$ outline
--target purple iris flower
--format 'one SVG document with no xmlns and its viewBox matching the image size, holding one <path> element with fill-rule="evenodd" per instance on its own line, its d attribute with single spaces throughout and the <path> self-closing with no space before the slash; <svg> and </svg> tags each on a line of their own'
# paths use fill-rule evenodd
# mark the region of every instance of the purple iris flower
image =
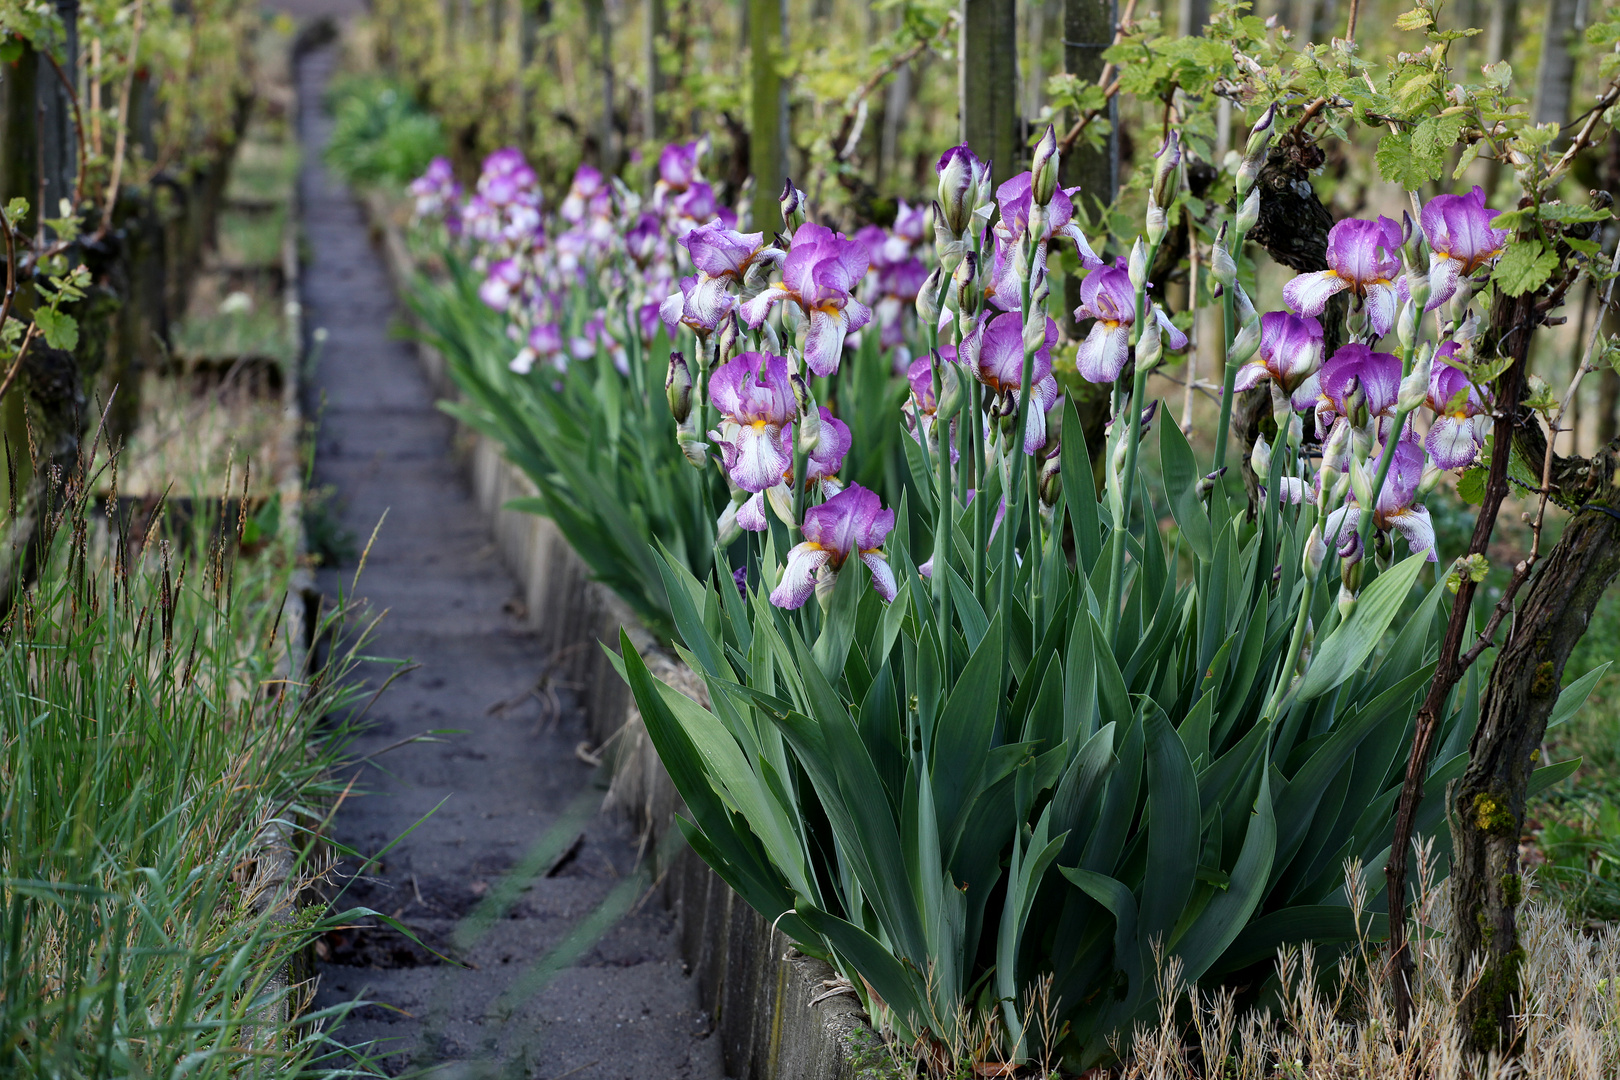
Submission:
<svg viewBox="0 0 1620 1080">
<path fill-rule="evenodd" d="M 635 222 L 625 234 L 625 243 L 626 251 L 639 267 L 644 269 L 658 253 L 661 230 L 660 222 L 656 215 L 649 212 L 643 212 L 637 218 Z"/>
<path fill-rule="evenodd" d="M 907 369 L 906 374 L 912 397 L 904 406 L 912 435 L 920 445 L 927 445 L 922 441 L 932 431 L 938 406 L 938 400 L 934 391 L 934 375 L 931 357 L 926 354 L 911 362 Z M 946 362 L 954 361 L 956 354 L 953 348 L 947 346 L 940 351 Z M 959 461 L 960 452 L 954 441 L 950 441 L 951 463 Z M 957 426 L 952 420 L 952 431 Z"/>
<path fill-rule="evenodd" d="M 878 494 L 854 483 L 825 502 L 806 511 L 803 526 L 804 541 L 791 549 L 779 584 L 769 597 L 772 604 L 785 609 L 799 609 L 819 586 L 830 589 L 837 575 L 852 555 L 858 557 L 870 571 L 874 588 L 886 602 L 896 595 L 896 580 L 881 547 L 894 525 L 894 512 L 883 508 Z"/>
<path fill-rule="evenodd" d="M 1330 269 L 1297 275 L 1284 286 L 1283 296 L 1286 303 L 1301 315 L 1320 316 L 1330 297 L 1348 289 L 1363 299 L 1370 323 L 1376 335 L 1381 336 L 1389 332 L 1395 321 L 1397 297 L 1393 279 L 1401 270 L 1399 251 L 1402 241 L 1402 227 L 1390 218 L 1381 216 L 1377 221 L 1346 219 L 1335 224 L 1329 232 L 1326 259 Z"/>
<path fill-rule="evenodd" d="M 1413 435 L 1406 435 L 1396 442 L 1388 475 L 1376 501 L 1374 524 L 1378 530 L 1399 532 L 1406 540 L 1410 551 L 1415 554 L 1426 552 L 1430 562 L 1436 561 L 1434 527 L 1429 513 L 1423 505 L 1415 505 L 1416 494 L 1421 482 L 1426 462 L 1424 450 Z M 1329 515 L 1323 531 L 1325 540 L 1337 543 L 1340 557 L 1348 562 L 1358 561 L 1362 554 L 1358 527 L 1363 509 L 1351 502 Z M 1377 466 L 1369 462 L 1369 471 L 1376 475 Z"/>
<path fill-rule="evenodd" d="M 532 327 L 527 336 L 525 345 L 509 364 L 510 369 L 519 374 L 529 374 L 537 360 L 547 359 L 556 367 L 566 367 L 566 359 L 563 354 L 563 341 L 560 329 L 553 323 L 541 323 Z"/>
<path fill-rule="evenodd" d="M 1319 394 L 1316 403 L 1317 429 L 1324 435 L 1339 417 L 1351 418 L 1355 411 L 1350 398 L 1359 387 L 1363 405 L 1371 417 L 1385 417 L 1394 415 L 1401 378 L 1401 361 L 1392 354 L 1373 351 L 1368 345 L 1352 343 L 1341 346 L 1323 365 L 1318 376 Z"/>
<path fill-rule="evenodd" d="M 923 204 L 911 206 L 903 198 L 898 200 L 898 209 L 891 231 L 894 237 L 905 242 L 912 249 L 927 237 L 928 225 L 928 207 Z"/>
<path fill-rule="evenodd" d="M 538 207 L 540 196 L 536 174 L 519 149 L 509 147 L 494 151 L 485 158 L 477 187 L 478 194 L 493 206 L 504 207 L 509 204 L 520 203 Z"/>
<path fill-rule="evenodd" d="M 894 348 L 904 344 L 906 314 L 914 309 L 917 296 L 928 275 L 928 268 L 919 258 L 913 257 L 882 268 L 877 277 L 878 300 L 875 306 L 875 313 L 882 329 L 880 345 L 884 348 Z"/>
<path fill-rule="evenodd" d="M 980 324 L 958 350 L 941 348 L 942 357 L 965 364 L 972 376 L 999 395 L 1016 398 L 1021 384 L 1024 355 L 1022 321 L 1018 312 L 1005 312 Z M 1047 317 L 1043 342 L 1032 357 L 1032 383 L 1024 434 L 1024 452 L 1032 455 L 1046 444 L 1046 413 L 1055 403 L 1060 393 L 1052 369 L 1051 347 L 1058 340 L 1055 320 Z"/>
<path fill-rule="evenodd" d="M 795 231 L 790 252 L 782 264 L 782 279 L 742 305 L 741 313 L 751 327 L 760 327 L 774 304 L 786 300 L 799 305 L 810 323 L 805 346 L 805 363 L 816 375 L 831 376 L 838 368 L 846 335 L 865 326 L 871 320 L 871 311 L 851 295 L 868 270 L 869 256 L 865 246 L 816 223 L 806 222 Z"/>
<path fill-rule="evenodd" d="M 749 351 L 720 366 L 713 373 L 709 386 L 710 403 L 722 414 L 719 429 L 710 434 L 722 451 L 724 464 L 733 482 L 747 492 L 761 492 L 780 483 L 792 464 L 791 444 L 784 444 L 784 430 L 798 414 L 786 360 L 782 357 Z"/>
<path fill-rule="evenodd" d="M 721 214 L 713 189 L 709 184 L 699 181 L 673 196 L 669 203 L 674 218 L 677 231 L 682 234 L 699 224 L 711 221 Z"/>
<path fill-rule="evenodd" d="M 460 200 L 462 193 L 461 185 L 456 182 L 449 160 L 441 155 L 432 159 L 424 173 L 409 185 L 408 191 L 414 200 L 414 214 L 416 218 L 439 217 Z"/>
<path fill-rule="evenodd" d="M 1323 350 L 1323 329 L 1316 318 L 1284 312 L 1269 312 L 1261 316 L 1261 339 L 1257 355 L 1238 370 L 1235 386 L 1236 391 L 1248 390 L 1270 379 L 1289 397 L 1295 411 L 1310 409 L 1319 397 L 1320 387 L 1315 375 L 1322 362 Z"/>
<path fill-rule="evenodd" d="M 1441 194 L 1428 201 L 1420 214 L 1420 224 L 1431 249 L 1430 275 L 1431 293 L 1426 310 L 1433 310 L 1454 296 L 1460 278 L 1472 273 L 1502 252 L 1510 237 L 1510 231 L 1490 227 L 1499 211 L 1486 209 L 1483 189 L 1477 185 L 1466 195 Z"/>
<path fill-rule="evenodd" d="M 836 477 L 852 444 L 852 435 L 847 425 L 833 416 L 826 406 L 819 406 L 820 434 L 816 447 L 806 457 L 806 489 L 819 485 L 823 494 L 832 495 L 842 489 Z M 782 457 L 790 464 L 770 487 L 755 493 L 738 508 L 735 519 L 738 526 L 746 531 L 763 532 L 769 527 L 765 511 L 767 498 L 783 522 L 792 521 L 794 473 L 792 468 L 794 423 L 789 422 L 781 428 L 780 440 Z"/>
<path fill-rule="evenodd" d="M 668 144 L 661 151 L 658 164 L 660 182 L 675 191 L 683 191 L 698 179 L 697 163 L 699 158 L 700 142 L 694 141 L 683 144 Z"/>
<path fill-rule="evenodd" d="M 1083 266 L 1088 269 L 1102 266 L 1102 261 L 1095 253 L 1073 219 L 1072 195 L 1080 188 L 1056 189 L 1045 211 L 1043 232 L 1037 239 L 1040 245 L 1037 265 L 1044 271 L 1046 243 L 1055 237 L 1065 237 L 1075 243 Z M 1032 174 L 1027 171 L 1008 180 L 997 188 L 996 195 L 1001 215 L 995 231 L 1012 240 L 1021 240 L 1029 230 L 1033 201 Z"/>
<path fill-rule="evenodd" d="M 726 288 L 725 280 L 709 278 L 703 275 L 690 275 L 680 279 L 678 292 L 670 294 L 659 306 L 659 316 L 673 334 L 677 325 L 684 325 L 705 336 L 713 332 L 736 305 L 736 299 Z"/>
<path fill-rule="evenodd" d="M 1469 382 L 1465 374 L 1450 362 L 1458 350 L 1458 342 L 1446 341 L 1437 350 L 1431 370 L 1428 404 L 1435 414 L 1424 444 L 1437 467 L 1444 469 L 1461 469 L 1472 465 L 1484 443 L 1489 417 L 1489 404 L 1478 389 Z"/>
<path fill-rule="evenodd" d="M 754 264 L 780 263 L 784 255 L 779 249 L 763 243 L 763 233 L 742 234 L 725 227 L 717 220 L 692 229 L 678 241 L 690 254 L 694 266 L 706 277 L 740 282 Z"/>
<path fill-rule="evenodd" d="M 646 344 L 651 344 L 656 335 L 661 320 L 660 315 L 660 304 L 656 302 L 650 302 L 640 306 L 637 311 L 637 321 L 642 340 Z"/>
<path fill-rule="evenodd" d="M 576 225 L 584 221 L 588 215 L 601 216 L 611 210 L 611 200 L 610 191 L 600 171 L 588 164 L 581 164 L 577 169 L 568 192 L 558 209 L 559 216 L 570 223 Z"/>
<path fill-rule="evenodd" d="M 1135 316 L 1136 291 L 1130 280 L 1125 259 L 1116 259 L 1114 266 L 1101 266 L 1091 272 L 1081 284 L 1082 304 L 1075 310 L 1075 319 L 1095 319 L 1087 338 L 1079 346 L 1076 357 L 1077 368 L 1082 378 L 1094 383 L 1111 383 L 1118 379 L 1128 359 Z M 1158 305 L 1150 303 L 1150 308 L 1163 333 L 1165 348 L 1173 351 L 1185 348 L 1189 341 Z"/>
<path fill-rule="evenodd" d="M 490 266 L 485 280 L 478 288 L 479 298 L 489 307 L 498 311 L 507 311 L 516 297 L 520 295 L 525 277 L 522 267 L 517 259 L 503 259 Z"/>
</svg>

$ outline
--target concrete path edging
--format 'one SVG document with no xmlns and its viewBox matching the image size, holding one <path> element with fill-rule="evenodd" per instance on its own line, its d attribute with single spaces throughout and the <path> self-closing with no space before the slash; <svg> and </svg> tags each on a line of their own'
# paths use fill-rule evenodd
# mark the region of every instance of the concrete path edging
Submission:
<svg viewBox="0 0 1620 1080">
<path fill-rule="evenodd" d="M 605 804 L 629 816 L 654 851 L 683 804 L 646 734 L 630 694 L 598 643 L 617 651 L 621 626 L 655 675 L 698 700 L 707 699 L 701 683 L 690 670 L 663 650 L 618 597 L 598 582 L 550 519 L 506 507 L 509 500 L 536 495 L 533 485 L 491 439 L 458 423 L 456 442 L 504 563 L 523 586 L 527 620 L 556 669 L 575 687 L 588 709 L 590 734 L 600 753 L 611 754 L 612 782 Z M 744 902 L 684 844 L 670 866 L 661 869 L 663 900 L 680 918 L 681 951 L 699 985 L 701 1001 L 714 1017 L 727 1075 L 738 1080 L 872 1080 L 900 1075 L 852 992 L 822 999 L 835 974 L 825 962 L 804 956 Z M 403 294 L 415 270 L 404 236 L 406 205 L 374 189 L 358 195 L 396 293 Z M 441 399 L 459 397 L 440 354 L 420 341 L 415 349 L 426 374 Z"/>
</svg>

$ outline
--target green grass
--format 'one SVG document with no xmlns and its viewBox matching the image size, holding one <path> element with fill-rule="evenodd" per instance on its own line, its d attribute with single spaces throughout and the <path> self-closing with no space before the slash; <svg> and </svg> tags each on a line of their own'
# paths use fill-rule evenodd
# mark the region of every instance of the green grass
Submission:
<svg viewBox="0 0 1620 1080">
<path fill-rule="evenodd" d="M 218 225 L 218 251 L 223 264 L 234 267 L 259 268 L 281 266 L 287 212 L 284 205 L 273 209 L 252 211 L 227 209 L 221 212 Z"/>
<path fill-rule="evenodd" d="M 325 153 L 326 162 L 350 183 L 404 185 L 421 174 L 435 155 L 446 153 L 446 140 L 438 119 L 420 108 L 406 88 L 383 75 L 349 75 L 333 79 L 325 100 L 334 118 L 333 131 Z"/>
<path fill-rule="evenodd" d="M 251 560 L 235 558 L 214 527 L 126 554 L 105 539 L 104 524 L 79 505 L 69 508 L 43 545 L 38 582 L 15 598 L 0 626 L 0 993 L 0 1076 L 54 1078 L 295 1076 L 336 1066 L 332 1046 L 316 1025 L 290 1023 L 309 988 L 277 979 L 285 965 L 329 925 L 360 913 L 333 916 L 307 892 L 325 848 L 309 842 L 335 798 L 329 771 L 348 743 L 344 726 L 322 727 L 353 695 L 347 652 L 318 673 L 303 669 L 282 609 L 294 561 L 285 537 Z M 284 883 L 263 872 L 266 839 L 287 836 L 299 855 Z"/>
</svg>

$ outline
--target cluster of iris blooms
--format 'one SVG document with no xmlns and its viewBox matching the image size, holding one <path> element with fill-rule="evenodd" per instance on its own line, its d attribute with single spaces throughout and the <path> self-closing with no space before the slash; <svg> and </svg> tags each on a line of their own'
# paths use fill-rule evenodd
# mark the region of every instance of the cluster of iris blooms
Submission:
<svg viewBox="0 0 1620 1080">
<path fill-rule="evenodd" d="M 1166 210 L 1178 185 L 1183 148 L 1173 132 L 1158 152 L 1144 228 L 1127 257 L 1101 260 L 1075 222 L 1074 190 L 1057 186 L 1057 138 L 1048 129 L 1028 170 L 992 189 L 989 167 L 964 144 L 939 158 L 937 198 L 929 208 L 902 204 L 891 229 L 869 226 L 850 237 L 810 220 L 805 195 L 789 182 L 781 197 L 785 233 L 746 232 L 701 176 L 702 142 L 666 146 L 649 199 L 583 165 L 549 224 L 534 172 L 515 149 L 491 154 L 469 198 L 440 159 L 411 188 L 420 217 L 437 217 L 469 248 L 485 304 L 506 314 L 517 351 L 510 366 L 518 375 L 602 355 L 626 371 L 626 338 L 638 336 L 645 356 L 661 324 L 674 339 L 689 330 L 696 348 L 671 354 L 665 385 L 681 452 L 697 467 L 721 466 L 733 495 L 717 526 L 721 542 L 768 529 L 772 513 L 799 536 L 770 600 L 787 609 L 827 592 L 850 557 L 859 557 L 885 600 L 897 589 L 882 547 L 895 519 L 875 493 L 837 478 L 852 441 L 849 426 L 815 401 L 809 376 L 833 377 L 876 315 L 882 351 L 907 379 L 906 423 L 967 507 L 995 469 L 1001 475 L 999 508 L 973 507 L 976 567 L 997 530 L 1028 459 L 1031 521 L 1056 500 L 1060 393 L 1051 368 L 1060 335 L 1051 317 L 1048 251 L 1054 241 L 1073 244 L 1086 273 L 1075 318 L 1090 326 L 1075 351 L 1075 369 L 1090 382 L 1115 385 L 1113 422 L 1107 470 L 1115 520 L 1127 521 L 1137 445 L 1154 412 L 1143 404 L 1146 374 L 1188 339 L 1149 294 L 1148 269 L 1166 232 Z M 1269 110 L 1252 132 L 1236 181 L 1238 208 L 1213 242 L 1211 265 L 1231 318 L 1217 467 L 1222 466 L 1232 393 L 1269 384 L 1283 463 L 1276 490 L 1316 515 L 1305 569 L 1313 582 L 1330 545 L 1337 548 L 1345 574 L 1340 607 L 1354 603 L 1360 557 L 1373 535 L 1402 534 L 1412 552 L 1433 555 L 1434 530 L 1421 500 L 1444 471 L 1473 465 L 1489 431 L 1489 392 L 1470 377 L 1478 315 L 1470 309 L 1474 275 L 1501 253 L 1507 241 L 1481 191 L 1433 197 L 1413 221 L 1343 219 L 1328 234 L 1327 270 L 1297 275 L 1281 291 L 1286 309 L 1259 314 L 1238 280 L 1233 255 L 1258 214 L 1257 176 L 1275 115 Z M 1343 345 L 1324 357 L 1322 317 L 1333 295 L 1352 293 Z M 1258 475 L 1268 479 L 1275 450 L 1262 438 L 1250 459 Z M 584 293 L 617 301 L 598 305 L 580 319 L 576 298 Z M 1430 414 L 1423 436 L 1406 421 L 1419 408 Z M 1433 313 L 1435 340 L 1421 340 L 1423 320 Z M 1396 353 L 1378 350 L 1393 330 Z"/>
</svg>

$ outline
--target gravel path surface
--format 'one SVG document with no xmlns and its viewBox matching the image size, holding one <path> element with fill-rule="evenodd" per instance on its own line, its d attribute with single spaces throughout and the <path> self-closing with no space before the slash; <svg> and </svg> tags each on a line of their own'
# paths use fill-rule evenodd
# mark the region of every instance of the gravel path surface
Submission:
<svg viewBox="0 0 1620 1080">
<path fill-rule="evenodd" d="M 308 54 L 298 69 L 305 162 L 300 184 L 308 262 L 302 287 L 306 326 L 327 331 L 312 382 L 310 415 L 320 417 L 315 483 L 336 488 L 336 514 L 361 545 L 382 520 L 357 590 L 374 611 L 386 611 L 369 652 L 420 664 L 386 691 L 372 709 L 357 751 L 370 754 L 424 730 L 458 729 L 435 742 L 406 744 L 357 769 L 358 791 L 336 815 L 335 839 L 371 855 L 422 820 L 422 824 L 349 889 L 347 898 L 403 920 L 428 944 L 463 961 L 451 965 L 386 928 L 349 931 L 324 940 L 317 1006 L 366 998 L 335 1035 L 349 1045 L 371 1042 L 393 1075 L 431 1068 L 438 1075 L 588 1080 L 720 1077 L 718 1048 L 678 955 L 673 918 L 656 901 L 640 904 L 646 880 L 636 872 L 634 839 L 622 824 L 597 814 L 601 793 L 572 748 L 585 736 L 582 717 L 567 704 L 558 718 L 531 692 L 544 674 L 544 658 L 509 610 L 516 595 L 450 449 L 452 424 L 433 407 L 431 392 L 408 346 L 389 336 L 397 311 L 384 270 L 353 198 L 320 166 L 319 151 L 331 126 L 319 103 L 337 53 L 325 47 Z M 457 950 L 454 930 L 510 874 L 514 901 L 474 943 Z M 349 586 L 353 566 L 322 575 L 328 597 Z M 296 0 L 297 14 L 346 13 L 344 4 Z M 531 876 L 509 873 L 524 863 L 540 865 Z M 375 665 L 364 672 L 375 684 L 385 669 Z"/>
</svg>

